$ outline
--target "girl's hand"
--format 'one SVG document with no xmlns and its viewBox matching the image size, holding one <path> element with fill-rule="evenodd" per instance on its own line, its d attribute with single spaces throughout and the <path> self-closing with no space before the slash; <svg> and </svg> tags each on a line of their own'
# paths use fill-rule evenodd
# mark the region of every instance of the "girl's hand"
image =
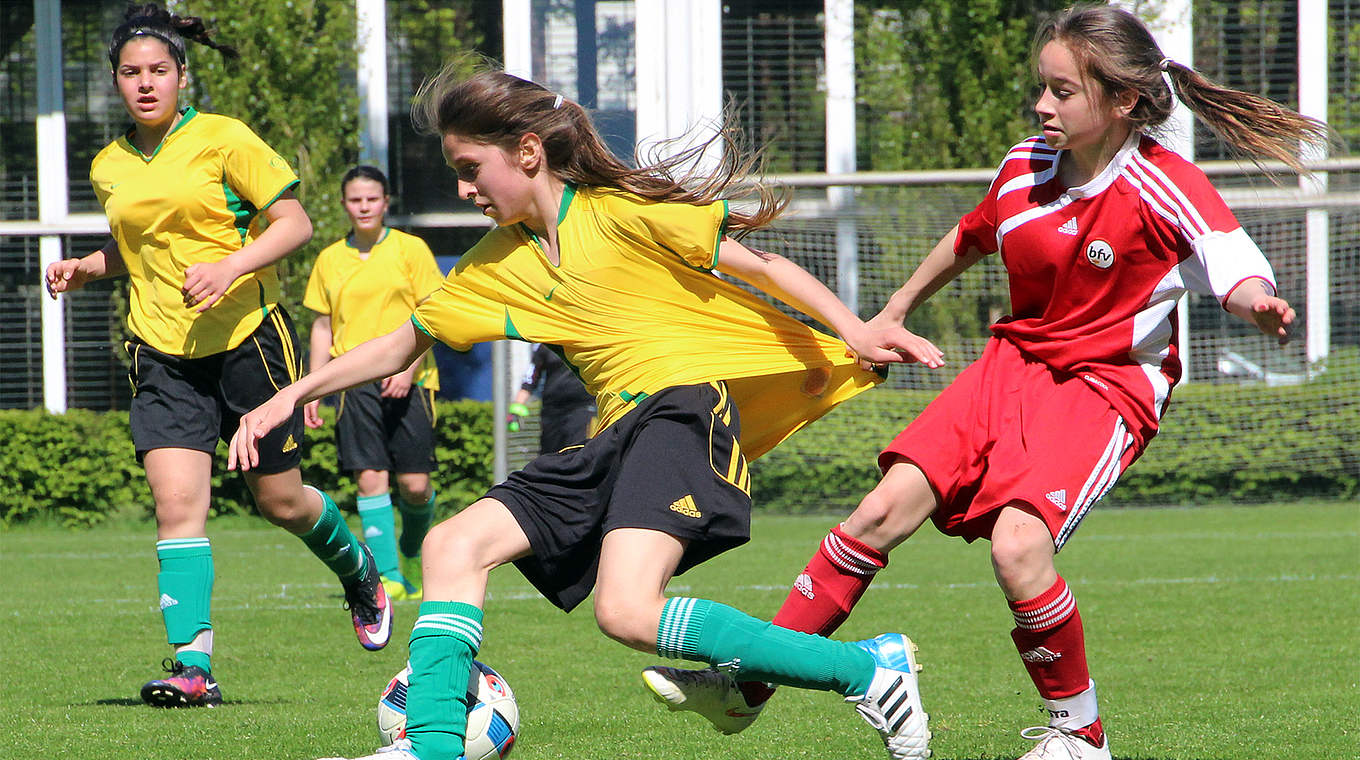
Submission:
<svg viewBox="0 0 1360 760">
<path fill-rule="evenodd" d="M 852 353 L 860 359 L 861 366 L 868 369 L 875 365 L 915 361 L 933 369 L 944 366 L 944 353 L 928 340 L 912 333 L 899 325 L 887 327 L 876 327 L 869 323 L 857 336 L 844 336 Z"/>
<path fill-rule="evenodd" d="M 412 383 L 412 376 L 406 371 L 394 375 L 386 378 L 381 382 L 380 397 L 385 398 L 404 398 L 409 394 Z"/>
<path fill-rule="evenodd" d="M 226 258 L 215 262 L 198 263 L 186 268 L 185 281 L 182 291 L 186 308 L 194 308 L 198 314 L 204 312 L 223 297 L 232 284 L 240 276 Z"/>
<path fill-rule="evenodd" d="M 1262 294 L 1250 306 L 1250 317 L 1260 331 L 1266 335 L 1276 337 L 1281 346 L 1285 345 L 1290 339 L 1289 327 L 1294 322 L 1296 315 L 1295 311 L 1284 299 L 1274 296 Z"/>
<path fill-rule="evenodd" d="M 276 394 L 268 401 L 241 417 L 238 429 L 229 443 L 227 470 L 238 469 L 246 472 L 259 464 L 258 441 L 264 436 L 290 419 L 295 409 L 295 403 L 282 392 Z"/>
<path fill-rule="evenodd" d="M 304 418 L 304 424 L 311 429 L 318 429 L 324 426 L 325 422 L 319 413 L 319 408 L 321 403 L 321 399 L 316 399 L 305 404 L 303 408 Z"/>
<path fill-rule="evenodd" d="M 81 259 L 64 259 L 55 262 L 48 267 L 45 273 L 45 284 L 50 297 L 54 299 L 61 293 L 78 290 L 95 277 L 83 268 Z"/>
</svg>

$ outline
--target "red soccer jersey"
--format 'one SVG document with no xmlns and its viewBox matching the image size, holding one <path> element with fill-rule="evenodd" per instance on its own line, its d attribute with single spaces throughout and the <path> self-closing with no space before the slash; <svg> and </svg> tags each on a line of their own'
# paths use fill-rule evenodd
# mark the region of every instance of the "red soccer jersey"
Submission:
<svg viewBox="0 0 1360 760">
<path fill-rule="evenodd" d="M 1182 368 L 1176 350 L 1176 303 L 1187 290 L 1216 296 L 1222 304 L 1237 285 L 1256 276 L 1275 287 L 1270 265 L 1200 169 L 1150 138 L 1134 133 L 1100 174 L 1082 186 L 1064 188 L 1056 175 L 1064 152 L 1048 146 L 1040 136 L 1026 140 L 1009 150 L 983 201 L 961 220 L 955 251 L 960 254 L 974 247 L 986 253 L 1000 252 L 1008 274 L 1012 312 L 991 327 L 992 331 L 1054 368 L 1080 376 L 1108 400 L 1144 443 L 1151 438 Z"/>
</svg>

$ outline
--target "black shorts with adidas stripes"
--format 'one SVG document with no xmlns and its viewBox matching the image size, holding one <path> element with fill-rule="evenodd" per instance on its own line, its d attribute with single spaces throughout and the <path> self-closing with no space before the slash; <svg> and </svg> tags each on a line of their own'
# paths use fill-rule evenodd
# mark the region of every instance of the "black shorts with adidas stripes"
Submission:
<svg viewBox="0 0 1360 760">
<path fill-rule="evenodd" d="M 661 531 L 689 542 L 676 574 L 749 540 L 751 502 L 749 471 L 739 445 L 740 421 L 723 383 L 671 387 L 643 399 L 634 410 L 583 444 L 544 454 L 486 494 L 506 505 L 528 538 L 534 554 L 514 562 L 519 570 L 549 601 L 569 611 L 589 595 L 595 584 L 602 537 L 615 528 L 643 528 Z"/>
<path fill-rule="evenodd" d="M 381 380 L 343 391 L 339 396 L 336 424 L 336 441 L 341 469 L 347 472 L 370 470 L 404 473 L 431 473 L 434 467 L 435 423 L 434 391 L 413 384 L 407 395 L 399 398 L 381 397 Z"/>
<path fill-rule="evenodd" d="M 182 448 L 213 453 L 219 440 L 228 442 L 237 430 L 240 417 L 272 397 L 279 389 L 299 378 L 301 355 L 290 318 L 281 306 L 272 307 L 260 326 L 236 348 L 206 357 L 186 358 L 163 353 L 135 337 L 124 344 L 130 359 L 129 379 L 133 389 L 130 413 L 131 433 L 139 462 L 148 451 L 160 448 Z M 252 470 L 263 475 L 281 472 L 300 466 L 304 419 L 299 408 L 292 418 L 259 441 L 259 465 Z"/>
</svg>

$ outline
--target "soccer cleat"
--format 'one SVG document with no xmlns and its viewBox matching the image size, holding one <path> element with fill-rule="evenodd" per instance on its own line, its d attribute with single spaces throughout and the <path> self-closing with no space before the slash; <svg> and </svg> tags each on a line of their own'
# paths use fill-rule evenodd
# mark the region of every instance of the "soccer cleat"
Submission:
<svg viewBox="0 0 1360 760">
<path fill-rule="evenodd" d="M 374 754 L 352 759 L 355 760 L 419 760 L 411 751 L 411 743 L 409 739 L 402 738 L 397 740 L 391 745 L 380 748 Z M 333 758 L 323 758 L 320 760 L 347 760 L 343 758 L 335 757 Z M 457 760 L 465 760 L 461 754 Z"/>
<path fill-rule="evenodd" d="M 423 571 L 420 557 L 408 557 L 399 553 L 399 568 L 404 580 L 406 598 L 418 601 L 422 599 L 423 593 L 422 585 Z"/>
<path fill-rule="evenodd" d="M 1102 746 L 1096 747 L 1077 733 L 1050 726 L 1037 726 L 1021 730 L 1021 736 L 1037 742 L 1036 746 L 1021 756 L 1018 760 L 1111 760 L 1108 739 L 1102 736 Z"/>
<path fill-rule="evenodd" d="M 141 697 L 147 704 L 157 707 L 214 707 L 222 703 L 222 698 L 218 685 L 208 672 L 197 666 L 185 666 L 179 661 L 168 658 L 163 662 L 164 669 L 172 675 L 163 679 L 155 679 L 145 684 L 141 690 Z"/>
<path fill-rule="evenodd" d="M 859 696 L 847 696 L 845 701 L 854 703 L 856 711 L 880 733 L 890 757 L 894 760 L 923 760 L 930 757 L 928 716 L 922 709 L 916 673 L 921 669 L 914 658 L 915 644 L 902 634 L 884 634 L 875 638 L 851 643 L 869 652 L 876 664 L 876 670 L 866 693 Z"/>
<path fill-rule="evenodd" d="M 765 706 L 765 702 L 750 706 L 731 676 L 714 669 L 690 670 L 652 665 L 642 671 L 643 680 L 656 699 L 664 704 L 672 711 L 692 711 L 707 719 L 717 731 L 727 735 L 739 733 L 753 723 Z"/>
<path fill-rule="evenodd" d="M 402 580 L 396 580 L 383 576 L 381 580 L 381 584 L 387 595 L 389 601 L 402 601 L 408 598 L 407 584 Z"/>
<path fill-rule="evenodd" d="M 366 570 L 363 576 L 355 582 L 345 585 L 345 607 L 350 610 L 357 637 L 364 648 L 371 651 L 379 650 L 386 646 L 390 638 L 392 623 L 392 608 L 372 554 L 366 545 L 361 545 L 366 561 Z"/>
</svg>

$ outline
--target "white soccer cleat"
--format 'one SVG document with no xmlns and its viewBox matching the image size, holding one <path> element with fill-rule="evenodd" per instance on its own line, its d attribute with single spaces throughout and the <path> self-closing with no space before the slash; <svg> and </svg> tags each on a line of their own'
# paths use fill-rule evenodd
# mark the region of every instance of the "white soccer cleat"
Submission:
<svg viewBox="0 0 1360 760">
<path fill-rule="evenodd" d="M 391 745 L 378 749 L 374 754 L 352 759 L 353 760 L 418 760 L 411 750 L 411 743 L 409 739 L 402 738 L 397 740 Z M 348 760 L 344 758 L 334 757 L 336 758 L 322 758 L 319 760 Z"/>
<path fill-rule="evenodd" d="M 1059 728 L 1048 726 L 1037 726 L 1021 730 L 1021 737 L 1037 741 L 1036 746 L 1021 756 L 1018 760 L 1112 760 L 1107 738 L 1102 737 L 1103 744 L 1098 749 L 1079 735 Z"/>
<path fill-rule="evenodd" d="M 753 706 L 749 705 L 736 683 L 730 676 L 715 669 L 690 670 L 659 666 L 644 668 L 642 675 L 644 682 L 655 697 L 672 711 L 692 711 L 707 719 L 717 731 L 727 735 L 739 733 L 753 723 L 765 706 L 765 701 Z"/>
<path fill-rule="evenodd" d="M 914 658 L 915 644 L 902 634 L 883 634 L 873 639 L 851 643 L 869 652 L 878 667 L 864 696 L 846 696 L 846 701 L 855 704 L 855 709 L 881 736 L 890 757 L 894 760 L 923 760 L 930 758 L 928 716 L 922 708 L 916 673 L 921 669 Z"/>
</svg>

